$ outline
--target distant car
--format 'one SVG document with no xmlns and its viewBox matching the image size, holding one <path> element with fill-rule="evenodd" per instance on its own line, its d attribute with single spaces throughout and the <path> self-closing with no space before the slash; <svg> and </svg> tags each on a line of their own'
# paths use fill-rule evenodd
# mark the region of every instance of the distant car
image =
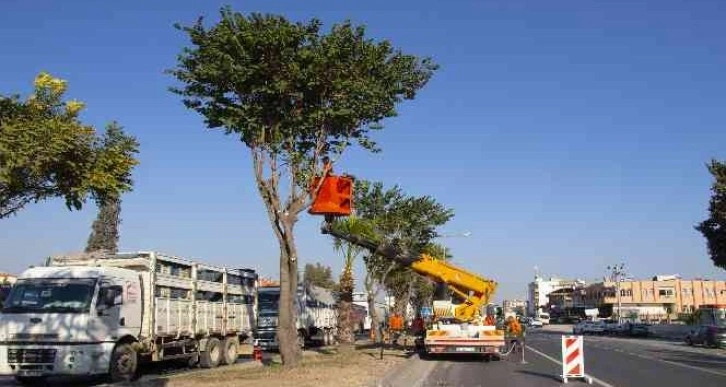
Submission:
<svg viewBox="0 0 726 387">
<path fill-rule="evenodd" d="M 534 328 L 541 328 L 545 325 L 539 320 L 531 320 L 528 322 L 528 326 Z"/>
<path fill-rule="evenodd" d="M 619 335 L 623 333 L 625 329 L 625 325 L 621 324 L 614 320 L 609 320 L 605 322 L 605 333 L 611 335 Z"/>
<path fill-rule="evenodd" d="M 585 333 L 601 335 L 605 333 L 606 324 L 602 321 L 595 321 L 597 322 L 592 322 L 587 328 L 585 332 Z"/>
<path fill-rule="evenodd" d="M 688 345 L 700 344 L 707 347 L 718 348 L 726 348 L 726 327 L 720 327 L 713 325 L 703 325 L 692 331 L 686 336 L 685 340 Z"/>
<path fill-rule="evenodd" d="M 572 330 L 573 334 L 579 335 L 584 334 L 585 334 L 588 329 L 591 324 L 592 326 L 592 322 L 588 321 L 581 321 L 573 326 Z"/>
<path fill-rule="evenodd" d="M 640 323 L 634 324 L 628 324 L 628 328 L 625 328 L 624 333 L 630 336 L 637 337 L 647 337 L 650 333 L 649 328 L 648 330 L 648 325 Z"/>
</svg>

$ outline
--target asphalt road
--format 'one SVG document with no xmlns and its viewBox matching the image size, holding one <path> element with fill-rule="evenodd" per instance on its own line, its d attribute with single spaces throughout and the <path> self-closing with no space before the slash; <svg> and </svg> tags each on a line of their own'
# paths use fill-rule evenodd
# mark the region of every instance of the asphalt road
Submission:
<svg viewBox="0 0 726 387">
<path fill-rule="evenodd" d="M 686 346 L 680 343 L 655 340 L 584 336 L 585 373 L 594 379 L 593 385 L 605 387 L 650 386 L 667 387 L 700 386 L 726 386 L 726 351 Z M 526 364 L 520 364 L 520 357 L 487 363 L 475 358 L 460 358 L 454 357 L 432 360 L 435 364 L 429 366 L 425 375 L 418 374 L 418 381 L 411 380 L 411 384 L 429 387 L 480 386 L 561 386 L 561 332 L 530 331 L 527 339 Z M 584 382 L 572 380 L 567 385 L 580 385 Z M 427 360 L 413 360 L 418 363 Z"/>
</svg>

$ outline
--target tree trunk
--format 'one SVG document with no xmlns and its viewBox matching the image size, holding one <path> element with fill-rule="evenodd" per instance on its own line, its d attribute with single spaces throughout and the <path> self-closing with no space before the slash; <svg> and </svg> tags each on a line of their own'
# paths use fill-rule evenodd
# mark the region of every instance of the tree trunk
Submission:
<svg viewBox="0 0 726 387">
<path fill-rule="evenodd" d="M 280 199 L 279 186 L 279 174 L 276 154 L 270 154 L 266 148 L 252 149 L 253 164 L 258 190 L 265 205 L 272 229 L 278 241 L 280 249 L 280 293 L 278 317 L 278 338 L 279 350 L 283 365 L 293 367 L 298 365 L 302 357 L 302 352 L 298 340 L 296 300 L 297 296 L 298 278 L 297 253 L 294 238 L 294 227 L 298 219 L 297 215 L 304 207 L 305 200 L 304 196 L 296 196 L 294 187 L 284 209 Z M 265 168 L 266 164 L 269 171 L 269 177 L 265 177 Z"/>
<path fill-rule="evenodd" d="M 341 344 L 351 346 L 355 341 L 352 314 L 352 305 L 353 299 L 354 281 L 352 273 L 352 267 L 346 266 L 340 276 L 340 299 L 338 303 L 338 339 Z"/>
<path fill-rule="evenodd" d="M 291 219 L 282 220 L 284 232 L 278 234 L 278 240 L 280 244 L 281 251 L 280 260 L 280 296 L 278 330 L 278 335 L 279 349 L 283 364 L 290 367 L 294 367 L 298 365 L 302 356 L 301 349 L 298 343 L 298 332 L 296 324 L 297 315 L 296 310 L 296 302 L 298 283 L 297 257 L 293 234 L 294 220 Z"/>
<path fill-rule="evenodd" d="M 369 315 L 371 319 L 371 330 L 374 335 L 374 342 L 379 342 L 382 337 L 380 329 L 380 319 L 377 312 L 375 301 L 377 294 L 377 289 L 374 293 L 375 281 L 370 272 L 367 272 L 365 280 L 365 287 L 367 294 L 368 309 Z"/>
</svg>

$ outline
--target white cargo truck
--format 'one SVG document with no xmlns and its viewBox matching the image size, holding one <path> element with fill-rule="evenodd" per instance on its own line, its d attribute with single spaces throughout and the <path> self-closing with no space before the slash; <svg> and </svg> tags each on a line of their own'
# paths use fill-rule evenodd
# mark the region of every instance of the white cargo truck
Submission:
<svg viewBox="0 0 726 387">
<path fill-rule="evenodd" d="M 30 268 L 21 275 L 5 301 L 0 318 L 0 375 L 12 375 L 21 383 L 37 383 L 46 377 L 59 375 L 82 376 L 105 374 L 113 381 L 126 381 L 134 379 L 139 363 L 171 359 L 188 360 L 190 364 L 208 368 L 236 362 L 239 343 L 253 337 L 256 320 L 257 273 L 253 270 L 215 267 L 194 261 L 152 252 L 138 252 L 121 254 L 64 256 L 49 258 L 45 266 Z"/>
<path fill-rule="evenodd" d="M 329 346 L 335 342 L 337 331 L 337 315 L 335 307 L 336 301 L 332 291 L 309 284 L 299 284 L 296 302 L 296 325 L 298 336 L 298 344 L 302 347 L 310 343 L 315 343 Z M 257 336 L 258 342 L 261 348 L 269 350 L 275 350 L 279 348 L 277 338 L 280 286 L 265 286 L 259 288 Z"/>
</svg>

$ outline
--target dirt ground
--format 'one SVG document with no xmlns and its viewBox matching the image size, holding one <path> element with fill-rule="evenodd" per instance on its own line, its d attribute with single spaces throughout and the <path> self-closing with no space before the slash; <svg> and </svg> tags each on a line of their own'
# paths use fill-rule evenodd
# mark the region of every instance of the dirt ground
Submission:
<svg viewBox="0 0 726 387">
<path fill-rule="evenodd" d="M 274 357 L 267 366 L 242 366 L 222 367 L 217 369 L 170 377 L 163 385 L 170 387 L 197 387 L 201 385 L 230 386 L 309 387 L 336 387 L 371 386 L 382 377 L 390 369 L 406 360 L 406 354 L 401 351 L 385 351 L 382 361 L 379 357 L 379 349 L 359 349 L 342 354 L 333 350 L 317 352 L 306 352 L 301 366 L 291 369 L 285 369 L 279 363 L 279 356 Z"/>
</svg>

